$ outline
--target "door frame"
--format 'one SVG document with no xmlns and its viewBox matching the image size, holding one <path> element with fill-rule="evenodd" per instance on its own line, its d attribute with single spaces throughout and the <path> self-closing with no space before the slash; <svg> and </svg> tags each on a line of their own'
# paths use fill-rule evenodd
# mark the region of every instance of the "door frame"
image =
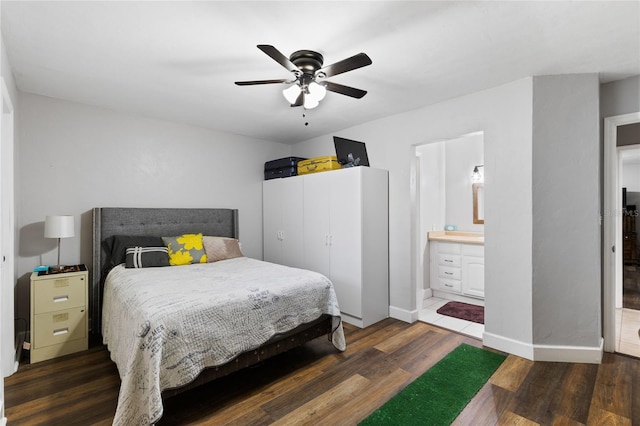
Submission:
<svg viewBox="0 0 640 426">
<path fill-rule="evenodd" d="M 603 328 L 604 350 L 608 352 L 615 352 L 615 316 L 616 284 L 621 278 L 622 244 L 621 196 L 618 191 L 619 183 L 619 164 L 617 144 L 617 126 L 640 122 L 640 111 L 616 116 L 604 118 L 604 170 L 603 174 L 604 182 L 604 209 L 601 217 L 603 221 L 603 243 L 602 247 L 603 255 Z"/>
</svg>

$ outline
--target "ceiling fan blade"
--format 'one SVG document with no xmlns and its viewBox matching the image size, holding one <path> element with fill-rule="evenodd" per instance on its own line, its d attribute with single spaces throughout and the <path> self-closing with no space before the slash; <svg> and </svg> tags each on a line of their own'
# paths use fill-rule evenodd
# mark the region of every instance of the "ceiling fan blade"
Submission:
<svg viewBox="0 0 640 426">
<path fill-rule="evenodd" d="M 331 82 L 323 82 L 327 90 L 355 98 L 359 99 L 366 95 L 367 91 Z"/>
<path fill-rule="evenodd" d="M 317 76 L 322 73 L 325 77 L 329 77 L 363 67 L 372 64 L 371 59 L 364 53 L 360 53 L 351 57 L 319 69 L 316 73 Z"/>
<path fill-rule="evenodd" d="M 281 79 L 275 79 L 271 80 L 267 80 L 249 81 L 239 81 L 235 82 L 236 85 L 243 86 L 253 85 L 270 84 L 285 83 L 289 83 L 293 82 L 291 80 Z"/>
<path fill-rule="evenodd" d="M 257 45 L 257 47 L 281 65 L 290 71 L 295 73 L 299 73 L 299 69 L 284 55 L 277 49 L 273 46 L 269 45 Z"/>
</svg>

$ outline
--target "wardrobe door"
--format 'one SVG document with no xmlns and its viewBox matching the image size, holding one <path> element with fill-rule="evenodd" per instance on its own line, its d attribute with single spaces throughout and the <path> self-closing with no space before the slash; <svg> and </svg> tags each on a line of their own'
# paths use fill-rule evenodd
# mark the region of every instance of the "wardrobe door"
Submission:
<svg viewBox="0 0 640 426">
<path fill-rule="evenodd" d="M 303 183 L 301 178 L 286 178 L 263 181 L 263 256 L 265 261 L 296 267 L 302 267 L 303 261 L 303 208 L 302 204 L 303 192 Z"/>
<path fill-rule="evenodd" d="M 330 277 L 335 287 L 341 311 L 358 318 L 362 318 L 362 214 L 361 191 L 361 168 L 357 167 L 330 174 L 331 202 L 329 214 L 330 226 L 330 257 L 331 273 Z"/>
<path fill-rule="evenodd" d="M 304 268 L 320 273 L 331 279 L 330 250 L 330 207 L 331 189 L 328 177 L 332 172 L 303 175 L 304 185 L 303 214 Z"/>
</svg>

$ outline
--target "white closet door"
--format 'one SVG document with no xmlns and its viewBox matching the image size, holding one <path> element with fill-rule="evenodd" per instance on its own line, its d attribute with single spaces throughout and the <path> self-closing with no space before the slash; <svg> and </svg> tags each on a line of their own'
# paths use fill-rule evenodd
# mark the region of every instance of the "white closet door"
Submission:
<svg viewBox="0 0 640 426">
<path fill-rule="evenodd" d="M 331 199 L 331 188 L 327 176 L 332 172 L 304 175 L 304 191 L 303 212 L 304 222 L 303 226 L 304 252 L 304 268 L 321 273 L 331 279 L 330 248 L 330 239 L 331 235 L 329 218 Z"/>
<path fill-rule="evenodd" d="M 362 234 L 361 167 L 349 169 L 344 169 L 337 173 L 331 173 L 331 196 L 330 222 L 331 226 L 331 273 L 330 278 L 334 284 L 342 313 L 343 312 L 359 318 L 362 316 Z"/>
<path fill-rule="evenodd" d="M 280 179 L 283 189 L 281 196 L 282 216 L 282 231 L 281 235 L 282 251 L 282 264 L 294 267 L 302 267 L 304 262 L 303 229 L 303 182 L 301 178 L 294 177 Z"/>
<path fill-rule="evenodd" d="M 282 247 L 279 236 L 281 230 L 282 216 L 282 204 L 281 200 L 282 186 L 276 179 L 263 182 L 263 257 L 265 261 L 276 263 L 280 263 L 282 258 Z"/>
<path fill-rule="evenodd" d="M 303 238 L 302 234 L 303 214 L 302 198 L 303 184 L 301 179 L 293 177 L 263 181 L 263 256 L 265 261 L 296 267 L 301 267 L 303 262 Z"/>
</svg>

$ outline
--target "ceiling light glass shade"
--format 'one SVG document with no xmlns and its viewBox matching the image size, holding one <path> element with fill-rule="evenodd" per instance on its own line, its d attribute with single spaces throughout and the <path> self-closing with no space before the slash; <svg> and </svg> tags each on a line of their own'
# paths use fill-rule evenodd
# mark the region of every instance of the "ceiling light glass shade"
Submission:
<svg viewBox="0 0 640 426">
<path fill-rule="evenodd" d="M 292 84 L 291 86 L 283 90 L 283 95 L 287 101 L 291 104 L 295 103 L 301 91 L 301 87 L 296 84 Z"/>
<path fill-rule="evenodd" d="M 319 104 L 318 100 L 317 100 L 312 96 L 308 94 L 307 93 L 304 97 L 304 103 L 303 105 L 305 109 L 311 109 L 316 108 Z"/>
<path fill-rule="evenodd" d="M 314 99 L 319 102 L 320 101 L 325 97 L 326 93 L 326 88 L 322 85 L 319 84 L 315 82 L 311 82 L 308 86 L 309 95 Z"/>
</svg>

